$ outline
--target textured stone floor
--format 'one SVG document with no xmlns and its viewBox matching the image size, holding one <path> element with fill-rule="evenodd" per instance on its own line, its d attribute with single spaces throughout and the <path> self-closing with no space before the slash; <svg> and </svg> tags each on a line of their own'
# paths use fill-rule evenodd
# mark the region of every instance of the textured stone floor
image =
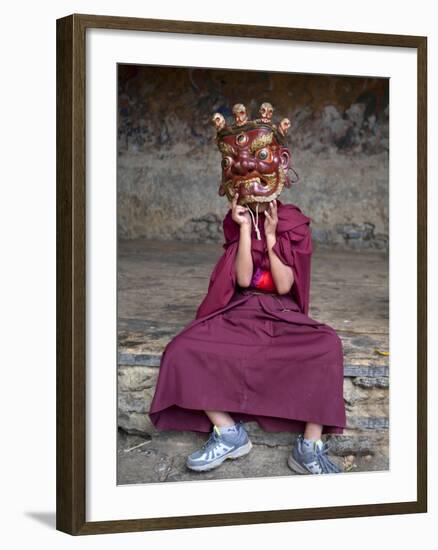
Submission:
<svg viewBox="0 0 438 550">
<path fill-rule="evenodd" d="M 248 456 L 228 461 L 216 470 L 202 474 L 190 472 L 184 465 L 185 457 L 204 441 L 208 435 L 188 432 L 155 432 L 147 417 L 147 406 L 152 394 L 162 350 L 168 341 L 194 317 L 196 309 L 206 292 L 212 267 L 223 251 L 219 244 L 195 244 L 176 241 L 135 240 L 119 242 L 118 289 L 119 373 L 119 427 L 118 472 L 118 484 L 145 483 L 206 479 L 294 475 L 285 464 L 295 433 L 268 434 L 259 429 L 256 423 L 246 423 L 255 447 Z M 319 249 L 315 246 L 312 264 L 311 302 L 309 315 L 334 327 L 342 338 L 345 356 L 344 398 L 346 403 L 348 427 L 344 435 L 332 438 L 334 459 L 348 473 L 388 469 L 388 416 L 389 356 L 380 353 L 389 350 L 388 256 L 385 252 L 372 250 L 350 251 Z"/>
</svg>

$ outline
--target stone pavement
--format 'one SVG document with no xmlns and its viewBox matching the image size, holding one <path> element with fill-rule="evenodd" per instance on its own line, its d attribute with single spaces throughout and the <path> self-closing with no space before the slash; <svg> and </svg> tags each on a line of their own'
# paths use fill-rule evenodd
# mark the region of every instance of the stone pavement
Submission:
<svg viewBox="0 0 438 550">
<path fill-rule="evenodd" d="M 232 461 L 228 460 L 219 468 L 208 473 L 193 473 L 184 466 L 185 457 L 205 441 L 209 434 L 173 431 L 157 432 L 149 420 L 147 413 L 158 373 L 161 351 L 170 339 L 194 317 L 196 309 L 206 292 L 212 267 L 223 250 L 220 244 L 199 244 L 176 241 L 133 240 L 119 242 L 118 289 L 118 332 L 119 336 L 118 385 L 118 484 L 209 479 L 249 478 L 294 475 L 285 463 L 296 433 L 265 433 L 255 422 L 245 423 L 254 446 L 249 455 Z M 373 250 L 340 250 L 320 249 L 315 246 L 312 264 L 312 280 L 309 315 L 330 325 L 337 330 L 344 347 L 344 394 L 348 426 L 343 435 L 324 435 L 323 439 L 330 439 L 333 451 L 332 458 L 348 472 L 388 470 L 389 386 L 389 357 L 385 354 L 389 349 L 388 256 L 385 252 Z"/>
</svg>

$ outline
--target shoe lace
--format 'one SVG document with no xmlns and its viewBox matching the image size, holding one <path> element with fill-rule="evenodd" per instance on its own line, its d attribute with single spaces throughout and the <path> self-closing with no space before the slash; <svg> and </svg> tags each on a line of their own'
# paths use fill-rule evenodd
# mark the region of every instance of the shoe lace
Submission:
<svg viewBox="0 0 438 550">
<path fill-rule="evenodd" d="M 218 440 L 219 438 L 218 434 L 213 430 L 210 435 L 206 442 L 200 447 L 204 450 L 205 450 L 211 446 L 214 446 Z"/>
<path fill-rule="evenodd" d="M 219 434 L 217 433 L 215 429 L 213 429 L 207 441 L 200 447 L 204 450 L 211 446 L 214 446 L 216 443 L 220 438 Z M 242 420 L 241 420 L 236 423 L 239 427 L 244 425 Z"/>
<path fill-rule="evenodd" d="M 326 441 L 320 448 L 316 447 L 315 452 L 314 450 L 318 462 L 320 465 L 324 473 L 336 473 L 341 472 L 341 469 L 329 459 L 327 455 L 329 448 L 328 444 Z"/>
</svg>

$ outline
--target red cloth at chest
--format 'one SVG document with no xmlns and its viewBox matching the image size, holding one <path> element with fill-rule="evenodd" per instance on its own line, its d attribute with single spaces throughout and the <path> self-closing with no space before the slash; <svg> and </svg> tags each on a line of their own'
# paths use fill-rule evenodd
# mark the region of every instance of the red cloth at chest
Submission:
<svg viewBox="0 0 438 550">
<path fill-rule="evenodd" d="M 251 282 L 251 286 L 262 290 L 275 292 L 276 290 L 275 284 L 273 280 L 272 274 L 270 270 L 264 270 L 259 267 L 258 266 L 253 275 Z"/>
</svg>

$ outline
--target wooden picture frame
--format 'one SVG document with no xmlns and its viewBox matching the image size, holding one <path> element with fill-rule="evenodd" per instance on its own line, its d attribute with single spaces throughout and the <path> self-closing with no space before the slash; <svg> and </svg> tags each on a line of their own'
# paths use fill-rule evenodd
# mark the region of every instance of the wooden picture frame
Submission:
<svg viewBox="0 0 438 550">
<path fill-rule="evenodd" d="M 74 535 L 281 522 L 396 514 L 423 513 L 427 511 L 427 37 L 398 35 L 196 22 L 147 19 L 75 14 L 57 20 L 57 497 L 56 526 L 58 530 Z M 417 55 L 417 217 L 418 221 L 417 256 L 417 333 L 417 499 L 412 501 L 347 506 L 200 515 L 86 522 L 86 357 L 85 353 L 86 319 L 86 296 L 85 287 L 86 265 L 86 223 L 85 128 L 86 124 L 85 87 L 86 31 L 91 28 L 251 38 L 414 48 Z"/>
</svg>

